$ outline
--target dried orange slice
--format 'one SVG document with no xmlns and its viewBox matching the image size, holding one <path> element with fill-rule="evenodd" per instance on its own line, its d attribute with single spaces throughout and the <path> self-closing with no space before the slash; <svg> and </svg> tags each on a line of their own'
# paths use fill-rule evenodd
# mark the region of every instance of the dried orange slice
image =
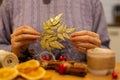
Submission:
<svg viewBox="0 0 120 80">
<path fill-rule="evenodd" d="M 17 65 L 16 68 L 21 76 L 27 79 L 28 80 L 33 80 L 40 79 L 44 76 L 46 72 L 44 68 L 40 67 L 39 61 L 35 60 L 30 60 L 25 62 L 24 62 Z"/>
<path fill-rule="evenodd" d="M 36 80 L 40 79 L 44 77 L 46 72 L 42 67 L 38 67 L 40 68 L 37 68 L 28 72 L 20 73 L 21 76 L 29 80 Z"/>
<path fill-rule="evenodd" d="M 46 73 L 45 76 L 40 80 L 51 80 L 52 78 L 52 76 L 50 74 Z"/>
<path fill-rule="evenodd" d="M 18 72 L 15 68 L 5 67 L 6 68 L 1 68 L 0 71 L 0 80 L 13 80 L 16 76 L 17 78 Z"/>
<path fill-rule="evenodd" d="M 29 68 L 29 69 L 33 69 L 37 67 L 39 67 L 40 63 L 39 65 L 39 61 L 33 59 L 19 64 L 15 67 L 21 72 L 23 70 L 25 70 Z"/>
</svg>

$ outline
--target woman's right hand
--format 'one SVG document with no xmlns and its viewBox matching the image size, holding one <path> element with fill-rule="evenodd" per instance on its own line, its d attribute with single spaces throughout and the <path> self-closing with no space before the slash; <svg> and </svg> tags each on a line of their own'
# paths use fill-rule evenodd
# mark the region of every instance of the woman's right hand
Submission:
<svg viewBox="0 0 120 80">
<path fill-rule="evenodd" d="M 27 49 L 30 44 L 35 42 L 36 40 L 40 38 L 40 33 L 36 31 L 36 30 L 29 26 L 25 25 L 21 26 L 15 29 L 11 35 L 11 40 L 12 52 L 16 54 L 17 56 L 21 56 L 21 53 Z"/>
</svg>

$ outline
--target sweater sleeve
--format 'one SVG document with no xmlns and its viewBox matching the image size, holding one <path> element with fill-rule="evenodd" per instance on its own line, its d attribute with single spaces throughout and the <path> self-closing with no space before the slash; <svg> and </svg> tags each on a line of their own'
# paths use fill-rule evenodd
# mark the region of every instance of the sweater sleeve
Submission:
<svg viewBox="0 0 120 80">
<path fill-rule="evenodd" d="M 10 22 L 10 11 L 9 13 L 10 9 L 10 1 L 12 0 L 3 0 L 3 1 L 0 7 L 0 49 L 3 50 L 11 51 L 11 47 L 10 36 L 12 30 L 10 29 L 12 28 Z"/>
<path fill-rule="evenodd" d="M 111 48 L 109 47 L 110 45 L 109 46 L 110 42 L 110 38 L 108 33 L 107 28 L 105 17 L 103 7 L 101 2 L 99 1 L 101 0 L 93 0 L 93 21 L 94 19 L 93 24 L 93 31 L 99 34 L 100 36 L 101 41 L 102 43 L 102 47 L 105 48 Z"/>
</svg>

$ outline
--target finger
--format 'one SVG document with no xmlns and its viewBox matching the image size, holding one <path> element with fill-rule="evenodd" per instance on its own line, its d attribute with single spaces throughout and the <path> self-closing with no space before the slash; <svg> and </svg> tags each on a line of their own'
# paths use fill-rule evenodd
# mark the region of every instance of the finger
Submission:
<svg viewBox="0 0 120 80">
<path fill-rule="evenodd" d="M 79 36 L 72 38 L 71 37 L 71 41 L 74 43 L 76 42 L 80 42 L 83 43 L 81 42 L 91 43 L 97 46 L 100 46 L 101 44 L 101 40 L 97 38 L 92 37 L 87 35 L 83 36 Z"/>
<path fill-rule="evenodd" d="M 27 32 L 28 31 L 23 31 L 25 30 L 29 30 L 30 33 L 34 34 L 38 34 L 39 36 L 40 33 L 36 31 L 36 30 L 29 26 L 25 25 L 19 27 L 15 29 L 14 29 L 13 33 L 17 33 L 15 32 L 19 33 L 18 32 L 24 33 L 23 34 Z"/>
<path fill-rule="evenodd" d="M 22 25 L 24 26 L 20 26 L 19 30 L 20 29 L 24 28 L 25 29 L 29 29 L 35 31 L 37 31 L 35 29 L 30 26 L 26 25 Z"/>
<path fill-rule="evenodd" d="M 79 36 L 88 35 L 94 37 L 99 38 L 99 35 L 94 32 L 85 30 L 81 31 L 75 32 L 70 35 L 72 37 Z"/>
<path fill-rule="evenodd" d="M 82 53 L 87 53 L 87 50 L 86 49 L 81 47 L 77 47 L 76 50 Z"/>
<path fill-rule="evenodd" d="M 26 46 L 35 42 L 35 40 L 30 40 L 32 41 L 25 40 L 27 41 L 21 41 L 17 43 L 19 45 L 23 47 L 24 46 Z"/>
<path fill-rule="evenodd" d="M 15 28 L 14 31 L 17 31 L 24 28 L 28 29 L 32 29 L 30 26 L 26 25 L 22 25 L 22 26 Z"/>
<path fill-rule="evenodd" d="M 20 27 L 16 29 L 15 29 L 13 33 L 17 34 L 15 36 L 22 34 L 30 34 L 39 35 L 41 34 L 32 28 L 28 26 L 23 26 L 21 27 Z"/>
<path fill-rule="evenodd" d="M 74 46 L 78 47 L 82 47 L 88 49 L 94 48 L 98 46 L 95 45 L 90 43 L 73 43 Z"/>
<path fill-rule="evenodd" d="M 27 28 L 29 27 L 25 25 L 21 25 L 23 26 L 20 26 L 14 29 L 14 31 L 16 31 L 26 28 Z"/>
<path fill-rule="evenodd" d="M 37 32 L 29 29 L 23 29 L 16 31 L 13 33 L 15 37 L 16 36 L 23 34 L 28 34 L 35 35 L 39 35 L 40 37 L 40 33 Z"/>
<path fill-rule="evenodd" d="M 18 41 L 31 40 L 36 40 L 40 38 L 40 36 L 31 35 L 27 34 L 21 34 L 23 35 L 16 36 L 12 39 L 14 39 L 14 41 L 18 42 Z"/>
<path fill-rule="evenodd" d="M 25 47 L 29 45 L 30 44 L 35 42 L 35 40 L 28 41 L 28 40 L 16 42 L 14 40 L 14 43 L 12 39 L 12 45 L 16 48 L 20 48 L 21 50 L 21 46 L 22 47 L 26 46 Z"/>
</svg>

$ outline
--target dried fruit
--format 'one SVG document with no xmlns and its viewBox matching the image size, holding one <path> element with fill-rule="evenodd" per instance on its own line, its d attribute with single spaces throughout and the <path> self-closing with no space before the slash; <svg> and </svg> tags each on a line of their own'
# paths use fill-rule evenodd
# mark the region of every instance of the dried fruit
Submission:
<svg viewBox="0 0 120 80">
<path fill-rule="evenodd" d="M 113 79 L 117 79 L 118 78 L 118 74 L 116 72 L 112 72 L 112 77 Z"/>
<path fill-rule="evenodd" d="M 46 73 L 45 76 L 40 80 L 51 80 L 52 78 L 53 77 L 49 74 L 51 73 Z"/>
<path fill-rule="evenodd" d="M 67 60 L 67 56 L 64 55 L 63 57 L 62 54 L 59 58 L 60 61 L 64 61 L 62 60 L 66 61 Z"/>
<path fill-rule="evenodd" d="M 20 75 L 25 78 L 29 80 L 33 80 L 42 79 L 44 76 L 46 72 L 42 67 L 38 67 L 40 68 L 36 68 L 32 70 L 30 68 L 29 71 L 21 72 Z"/>
<path fill-rule="evenodd" d="M 51 58 L 47 56 L 43 56 L 42 59 L 46 61 L 49 61 L 50 59 Z"/>
<path fill-rule="evenodd" d="M 44 69 L 41 67 L 39 67 L 40 63 L 39 65 L 39 61 L 35 60 L 31 60 L 24 62 L 19 64 L 19 65 L 16 66 L 16 68 L 21 76 L 29 80 L 34 80 L 43 78 L 46 72 L 45 69 Z"/>
<path fill-rule="evenodd" d="M 16 76 L 17 78 L 18 73 L 17 69 L 8 67 L 4 68 L 1 68 L 0 71 L 0 80 L 13 80 Z"/>
<path fill-rule="evenodd" d="M 20 72 L 22 72 L 26 69 L 29 68 L 29 69 L 33 69 L 37 67 L 39 67 L 40 63 L 39 65 L 39 61 L 33 59 L 19 64 L 17 65 L 16 66 L 17 70 Z M 22 71 L 22 70 L 23 70 L 23 71 Z"/>
<path fill-rule="evenodd" d="M 61 63 L 60 65 L 59 63 L 59 65 L 58 69 L 59 67 L 58 71 L 61 75 L 62 74 L 67 70 L 67 66 L 65 66 L 65 65 Z"/>
</svg>

